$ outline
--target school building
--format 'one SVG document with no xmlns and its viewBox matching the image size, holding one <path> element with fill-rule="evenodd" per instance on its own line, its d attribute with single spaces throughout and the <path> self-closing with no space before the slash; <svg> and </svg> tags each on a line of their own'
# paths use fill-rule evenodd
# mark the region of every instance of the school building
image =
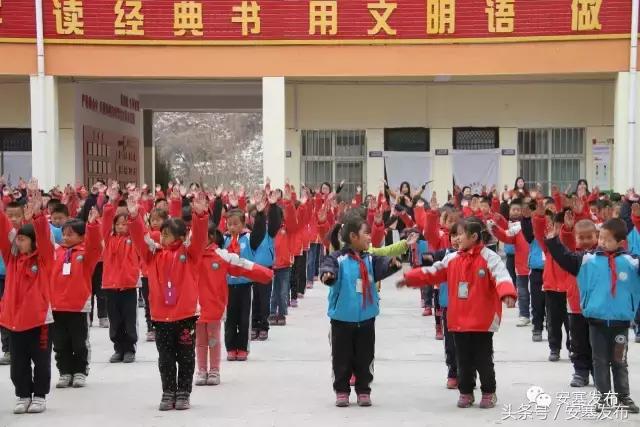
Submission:
<svg viewBox="0 0 640 427">
<path fill-rule="evenodd" d="M 415 185 L 432 180 L 430 188 L 443 195 L 456 184 L 511 186 L 520 174 L 530 183 L 565 185 L 584 177 L 602 189 L 623 191 L 637 183 L 640 160 L 636 72 L 638 25 L 637 0 L 254 0 L 171 0 L 0 0 L 0 169 L 5 176 L 37 176 L 45 186 L 88 181 L 107 176 L 153 184 L 154 149 L 151 125 L 153 111 L 263 112 L 264 175 L 280 186 L 288 176 L 294 184 L 347 180 L 350 192 L 359 184 L 372 194 L 385 176 L 393 187 L 408 179 Z"/>
</svg>

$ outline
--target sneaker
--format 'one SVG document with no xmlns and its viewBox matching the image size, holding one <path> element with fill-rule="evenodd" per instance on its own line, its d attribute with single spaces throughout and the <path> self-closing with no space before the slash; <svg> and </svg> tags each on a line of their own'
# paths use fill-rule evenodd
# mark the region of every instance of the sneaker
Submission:
<svg viewBox="0 0 640 427">
<path fill-rule="evenodd" d="M 355 374 L 354 376 L 352 373 L 352 377 L 351 375 L 349 383 L 351 387 L 355 386 L 356 380 Z"/>
<path fill-rule="evenodd" d="M 529 318 L 527 317 L 519 317 L 518 322 L 516 325 L 518 327 L 524 327 L 530 325 L 531 322 Z"/>
<path fill-rule="evenodd" d="M 45 398 L 41 397 L 33 397 L 32 401 L 27 410 L 28 413 L 32 414 L 41 413 L 45 412 L 46 408 L 46 402 Z"/>
<path fill-rule="evenodd" d="M 56 385 L 56 388 L 67 388 L 71 386 L 73 380 L 72 375 L 68 374 L 62 374 L 59 379 Z"/>
<path fill-rule="evenodd" d="M 263 330 L 259 332 L 258 336 L 258 340 L 261 341 L 266 341 L 268 338 L 268 332 L 267 330 Z"/>
<path fill-rule="evenodd" d="M 270 326 L 274 326 L 277 325 L 277 316 L 275 315 L 270 315 L 268 318 L 268 323 Z"/>
<path fill-rule="evenodd" d="M 102 328 L 108 328 L 110 327 L 109 320 L 108 318 L 100 318 L 99 321 L 99 327 Z"/>
<path fill-rule="evenodd" d="M 186 410 L 190 409 L 190 396 L 189 392 L 177 392 L 176 395 L 175 409 L 178 410 Z"/>
<path fill-rule="evenodd" d="M 10 365 L 11 363 L 11 356 L 9 352 L 5 352 L 1 358 L 0 359 L 0 365 Z"/>
<path fill-rule="evenodd" d="M 200 371 L 196 373 L 195 385 L 198 386 L 203 386 L 207 384 L 207 372 L 201 371 Z"/>
<path fill-rule="evenodd" d="M 232 351 L 228 351 L 227 358 L 228 361 L 236 361 L 238 355 L 236 350 L 230 350 Z"/>
<path fill-rule="evenodd" d="M 640 413 L 640 409 L 629 396 L 620 396 L 618 399 L 618 405 L 626 409 L 629 413 L 636 414 Z"/>
<path fill-rule="evenodd" d="M 448 378 L 447 381 L 446 385 L 447 389 L 457 389 L 458 387 L 458 382 L 457 378 Z"/>
<path fill-rule="evenodd" d="M 146 334 L 146 341 L 149 342 L 154 342 L 156 337 L 156 335 L 155 331 L 148 331 Z"/>
<path fill-rule="evenodd" d="M 296 299 L 292 299 L 290 303 L 290 307 L 295 308 L 299 307 L 298 306 L 298 300 Z"/>
<path fill-rule="evenodd" d="M 335 405 L 338 407 L 348 407 L 349 405 L 349 394 L 347 393 L 336 393 L 336 401 Z"/>
<path fill-rule="evenodd" d="M 126 352 L 123 357 L 123 363 L 131 363 L 135 362 L 135 353 L 131 352 Z"/>
<path fill-rule="evenodd" d="M 588 385 L 589 384 L 589 380 L 588 373 L 586 377 L 576 373 L 574 373 L 571 381 L 570 384 L 571 387 L 584 387 Z"/>
<path fill-rule="evenodd" d="M 31 403 L 31 398 L 18 398 L 17 401 L 16 405 L 13 412 L 15 414 L 26 414 Z"/>
<path fill-rule="evenodd" d="M 483 393 L 482 396 L 481 403 L 480 401 L 479 407 L 483 409 L 487 409 L 494 408 L 497 402 L 497 397 L 495 393 Z"/>
<path fill-rule="evenodd" d="M 286 324 L 286 317 L 284 316 L 279 316 L 276 321 L 276 325 L 281 326 L 285 326 Z"/>
<path fill-rule="evenodd" d="M 460 408 L 468 408 L 472 406 L 475 400 L 474 399 L 474 395 L 472 394 L 460 394 L 459 399 L 456 405 Z"/>
<path fill-rule="evenodd" d="M 368 407 L 372 406 L 372 402 L 369 394 L 359 394 L 357 397 L 357 402 L 358 406 L 363 407 Z"/>
<path fill-rule="evenodd" d="M 428 307 L 425 307 L 423 311 L 422 316 L 432 316 L 433 312 L 432 313 L 432 308 Z"/>
<path fill-rule="evenodd" d="M 82 388 L 86 386 L 86 380 L 87 376 L 84 374 L 78 373 L 73 375 L 73 388 Z"/>
<path fill-rule="evenodd" d="M 298 293 L 298 299 L 304 299 L 305 295 L 304 293 Z"/>
<path fill-rule="evenodd" d="M 535 342 L 541 342 L 542 340 L 542 331 L 533 331 L 532 334 L 532 341 Z"/>
<path fill-rule="evenodd" d="M 256 329 L 252 329 L 251 332 L 250 340 L 253 341 L 257 340 L 258 336 L 258 330 Z"/>
<path fill-rule="evenodd" d="M 560 360 L 560 356 L 559 351 L 551 351 L 549 356 L 548 360 L 552 362 L 555 362 Z"/>
<path fill-rule="evenodd" d="M 220 374 L 218 370 L 214 369 L 213 369 L 211 370 L 210 370 L 207 376 L 206 384 L 210 386 L 220 385 Z"/>
<path fill-rule="evenodd" d="M 124 356 L 122 353 L 116 352 L 110 357 L 109 362 L 112 363 L 119 363 L 123 361 Z"/>
<path fill-rule="evenodd" d="M 443 340 L 444 338 L 443 330 L 442 325 L 436 325 L 436 332 L 435 339 L 438 340 Z"/>
<path fill-rule="evenodd" d="M 176 400 L 175 397 L 175 393 L 171 392 L 164 392 L 162 396 L 159 408 L 160 411 L 164 411 L 173 410 L 175 407 Z"/>
<path fill-rule="evenodd" d="M 246 361 L 248 358 L 248 352 L 246 351 L 238 350 L 237 355 L 237 361 Z"/>
</svg>

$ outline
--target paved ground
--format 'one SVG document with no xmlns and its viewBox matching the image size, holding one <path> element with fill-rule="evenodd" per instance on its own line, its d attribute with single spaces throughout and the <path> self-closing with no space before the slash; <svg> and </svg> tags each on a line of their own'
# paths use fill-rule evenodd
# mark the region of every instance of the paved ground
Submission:
<svg viewBox="0 0 640 427">
<path fill-rule="evenodd" d="M 112 365 L 106 362 L 112 353 L 107 330 L 94 328 L 90 331 L 93 353 L 88 388 L 81 390 L 52 390 L 48 404 L 49 409 L 45 415 L 12 416 L 14 400 L 8 367 L 0 367 L 0 426 L 65 426 L 73 425 L 124 426 L 264 426 L 402 426 L 519 424 L 540 425 L 552 423 L 581 425 L 580 421 L 566 419 L 580 411 L 579 395 L 569 395 L 574 405 L 558 407 L 557 393 L 577 391 L 568 386 L 571 370 L 567 352 L 563 350 L 561 362 L 547 362 L 548 350 L 547 343 L 532 343 L 528 328 L 515 328 L 516 310 L 508 310 L 501 329 L 494 339 L 498 387 L 499 407 L 492 410 L 456 409 L 457 392 L 444 387 L 446 373 L 442 342 L 434 340 L 434 319 L 420 317 L 418 292 L 413 290 L 397 291 L 391 278 L 383 286 L 382 314 L 377 321 L 376 372 L 372 395 L 373 408 L 335 408 L 331 382 L 328 323 L 325 313 L 326 289 L 317 285 L 293 312 L 286 327 L 273 328 L 269 341 L 253 344 L 249 363 L 222 362 L 222 385 L 215 387 L 194 387 L 191 411 L 160 413 L 156 408 L 161 394 L 155 344 L 143 342 L 139 345 L 138 362 L 132 365 Z M 514 411 L 527 402 L 526 392 L 533 384 L 541 387 L 554 399 L 547 422 L 535 416 L 527 421 L 502 420 L 507 416 L 502 405 L 511 404 Z M 640 344 L 631 344 L 629 355 L 632 395 L 640 401 Z M 640 416 L 629 415 L 626 425 L 640 425 Z M 598 425 L 619 425 L 613 421 L 598 421 Z M 593 386 L 582 390 L 592 392 Z M 51 381 L 57 381 L 57 372 Z"/>
</svg>

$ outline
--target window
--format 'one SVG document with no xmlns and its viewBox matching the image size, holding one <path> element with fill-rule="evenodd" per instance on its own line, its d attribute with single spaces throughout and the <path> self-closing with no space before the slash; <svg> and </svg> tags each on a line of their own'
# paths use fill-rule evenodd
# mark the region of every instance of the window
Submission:
<svg viewBox="0 0 640 427">
<path fill-rule="evenodd" d="M 584 128 L 541 128 L 537 129 L 518 129 L 518 153 L 519 175 L 523 177 L 529 187 L 533 187 L 539 182 L 543 187 L 545 194 L 549 194 L 551 185 L 558 185 L 562 190 L 584 176 L 586 143 Z"/>
<path fill-rule="evenodd" d="M 453 149 L 460 150 L 472 150 L 495 149 L 499 148 L 498 128 L 482 128 L 469 127 L 465 128 L 453 128 Z"/>
<path fill-rule="evenodd" d="M 412 152 L 428 152 L 430 148 L 430 136 L 429 129 L 425 128 L 388 128 L 384 130 L 384 150 L 387 151 Z"/>
<path fill-rule="evenodd" d="M 5 129 L 0 129 L 0 175 L 4 175 L 9 183 L 13 185 L 17 184 L 20 177 L 28 180 L 31 176 L 31 152 L 32 148 L 31 137 L 31 129 L 19 129 L 7 128 Z"/>
<path fill-rule="evenodd" d="M 344 179 L 345 184 L 341 194 L 343 200 L 348 200 L 355 195 L 357 185 L 365 187 L 364 174 L 366 162 L 366 134 L 364 130 L 302 130 L 302 175 L 305 184 L 313 188 L 320 186 L 324 181 L 332 184 L 334 188 Z"/>
</svg>

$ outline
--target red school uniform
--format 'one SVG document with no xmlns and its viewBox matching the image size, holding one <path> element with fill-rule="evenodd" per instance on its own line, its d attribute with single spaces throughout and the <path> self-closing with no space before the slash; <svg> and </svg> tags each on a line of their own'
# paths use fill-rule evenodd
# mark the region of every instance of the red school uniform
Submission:
<svg viewBox="0 0 640 427">
<path fill-rule="evenodd" d="M 138 284 L 138 280 L 140 276 L 140 259 L 137 251 L 133 244 L 130 234 L 124 235 L 115 235 L 113 232 L 113 222 L 116 212 L 116 208 L 111 204 L 104 206 L 102 228 L 102 234 L 104 242 L 102 289 L 119 290 L 136 288 Z"/>
</svg>

